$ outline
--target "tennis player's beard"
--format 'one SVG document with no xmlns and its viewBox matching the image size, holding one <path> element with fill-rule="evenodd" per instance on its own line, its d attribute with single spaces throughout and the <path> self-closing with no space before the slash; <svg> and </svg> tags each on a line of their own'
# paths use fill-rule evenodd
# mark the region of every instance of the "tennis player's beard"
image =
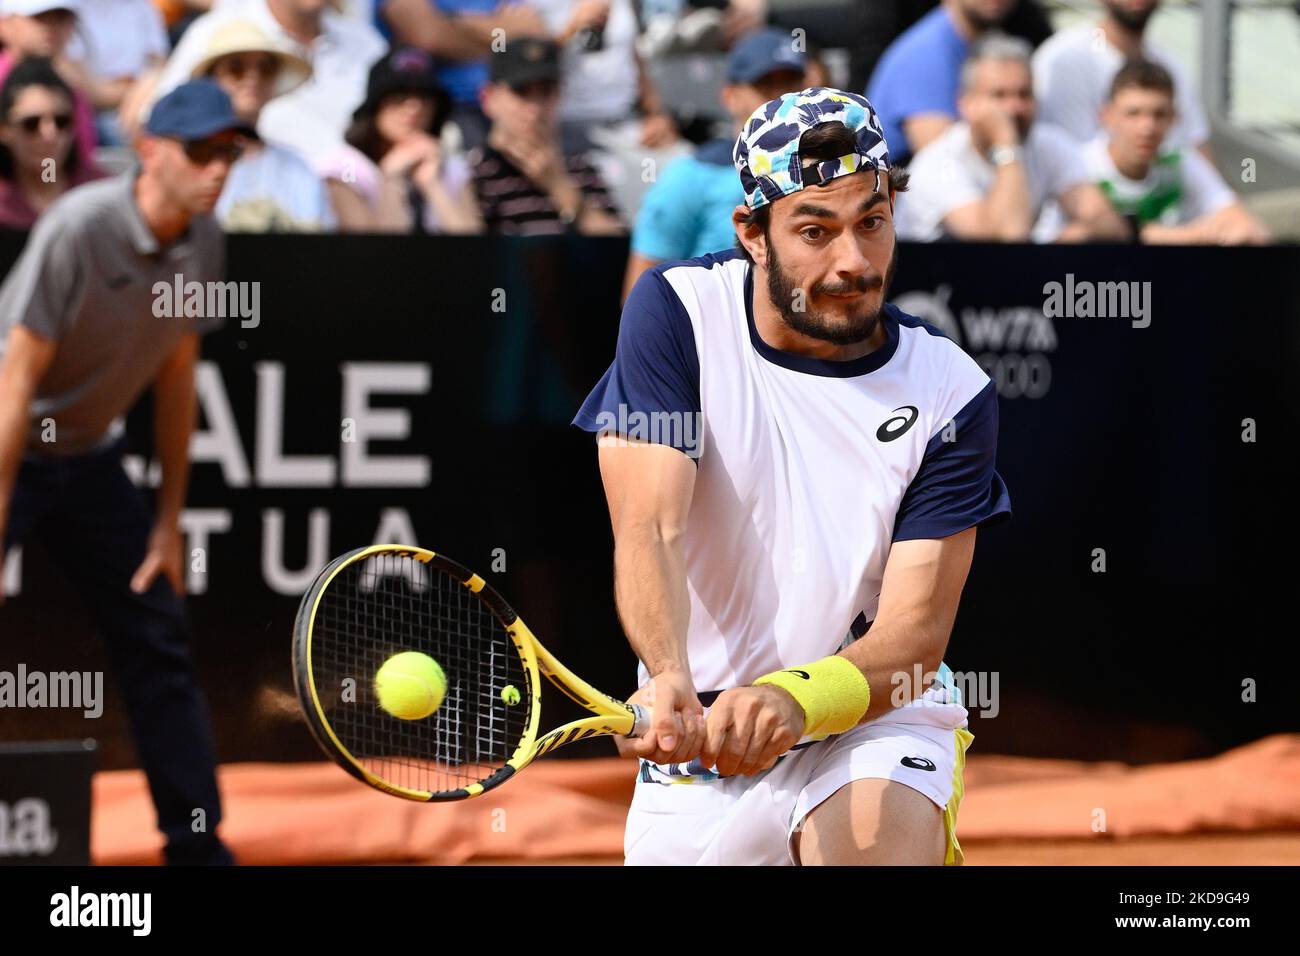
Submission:
<svg viewBox="0 0 1300 956">
<path fill-rule="evenodd" d="M 881 290 L 880 306 L 874 308 L 860 304 L 861 313 L 849 312 L 844 323 L 830 322 L 820 313 L 809 310 L 796 311 L 793 307 L 797 285 L 781 268 L 774 244 L 768 240 L 766 263 L 768 292 L 771 300 L 788 326 L 803 335 L 838 345 L 853 345 L 866 341 L 874 335 L 894 276 L 897 259 L 897 243 L 892 251 L 890 263 L 883 278 L 862 278 L 854 288 L 829 288 L 819 285 L 814 287 L 812 292 L 844 293 L 850 291 L 866 292 L 877 288 Z"/>
</svg>

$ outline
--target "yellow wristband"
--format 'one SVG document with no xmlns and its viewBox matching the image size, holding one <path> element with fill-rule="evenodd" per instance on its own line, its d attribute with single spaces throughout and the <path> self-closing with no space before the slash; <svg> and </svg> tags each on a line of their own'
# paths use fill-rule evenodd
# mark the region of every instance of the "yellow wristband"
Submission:
<svg viewBox="0 0 1300 956">
<path fill-rule="evenodd" d="M 864 674 L 847 658 L 833 655 L 800 667 L 770 673 L 755 680 L 754 685 L 773 684 L 786 690 L 801 706 L 805 715 L 804 735 L 822 737 L 844 732 L 855 727 L 869 708 L 871 694 L 869 684 Z"/>
</svg>

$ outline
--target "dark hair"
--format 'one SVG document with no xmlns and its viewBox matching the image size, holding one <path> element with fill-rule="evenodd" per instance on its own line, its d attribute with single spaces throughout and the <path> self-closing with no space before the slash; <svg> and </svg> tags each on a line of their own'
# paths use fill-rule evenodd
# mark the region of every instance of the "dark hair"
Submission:
<svg viewBox="0 0 1300 956">
<path fill-rule="evenodd" d="M 1146 59 L 1134 58 L 1127 61 L 1114 76 L 1108 92 L 1108 100 L 1113 100 L 1118 93 L 1124 89 L 1132 87 L 1165 93 L 1172 98 L 1174 94 L 1174 81 L 1170 72 L 1159 64 Z"/>
<path fill-rule="evenodd" d="M 383 99 L 395 92 L 401 92 L 401 88 L 394 88 L 385 92 L 383 97 L 378 98 L 371 109 L 359 109 L 354 115 L 343 139 L 377 164 L 394 144 L 387 141 L 378 131 L 376 118 L 382 106 Z M 437 139 L 449 115 L 446 98 L 435 91 L 424 89 L 414 89 L 434 101 L 434 108 L 430 125 L 426 132 Z"/>
<path fill-rule="evenodd" d="M 855 152 L 857 145 L 855 132 L 840 121 L 829 121 L 820 124 L 802 134 L 799 144 L 800 161 L 811 159 L 819 162 L 838 158 Z M 891 165 L 887 172 L 888 188 L 896 192 L 907 192 L 910 176 L 904 168 Z M 771 202 L 749 212 L 746 221 L 759 227 L 766 239 L 770 226 Z M 752 258 L 737 236 L 737 245 L 746 259 L 752 263 Z"/>
<path fill-rule="evenodd" d="M 0 88 L 0 119 L 8 123 L 10 112 L 22 91 L 31 86 L 38 86 L 57 91 L 66 98 L 71 109 L 76 106 L 72 90 L 55 69 L 50 58 L 26 58 L 14 66 Z M 12 179 L 15 175 L 12 155 L 8 147 L 0 142 L 0 178 Z M 77 170 L 79 150 L 75 141 L 63 163 L 63 173 L 72 174 Z"/>
</svg>

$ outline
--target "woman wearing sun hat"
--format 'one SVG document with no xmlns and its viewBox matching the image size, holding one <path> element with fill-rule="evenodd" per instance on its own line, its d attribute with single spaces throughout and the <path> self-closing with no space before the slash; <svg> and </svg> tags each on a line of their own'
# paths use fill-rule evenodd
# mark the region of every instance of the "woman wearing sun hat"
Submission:
<svg viewBox="0 0 1300 956">
<path fill-rule="evenodd" d="M 333 231 L 337 222 L 323 182 L 299 154 L 286 146 L 261 139 L 250 143 L 242 156 L 233 166 L 215 212 L 225 230 L 249 232 L 290 231 Z M 240 119 L 255 129 L 259 115 L 268 102 L 297 88 L 311 76 L 311 64 L 294 53 L 282 49 L 251 21 L 233 20 L 214 30 L 202 59 L 194 68 L 191 78 L 210 77 L 227 92 Z"/>
</svg>

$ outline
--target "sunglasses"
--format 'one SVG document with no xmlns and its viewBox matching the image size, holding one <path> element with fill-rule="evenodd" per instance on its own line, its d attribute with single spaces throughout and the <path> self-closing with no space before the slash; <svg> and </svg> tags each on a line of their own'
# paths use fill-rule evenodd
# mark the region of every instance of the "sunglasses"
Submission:
<svg viewBox="0 0 1300 956">
<path fill-rule="evenodd" d="M 214 71 L 226 74 L 236 81 L 241 80 L 250 70 L 265 80 L 273 77 L 279 72 L 280 64 L 276 58 L 264 55 L 260 56 L 247 56 L 231 55 L 219 61 Z"/>
<path fill-rule="evenodd" d="M 53 114 L 35 114 L 21 117 L 10 121 L 28 134 L 36 134 L 46 120 L 52 121 L 58 131 L 62 132 L 66 131 L 71 127 L 73 120 L 71 113 L 57 113 Z"/>
<path fill-rule="evenodd" d="M 222 160 L 232 164 L 240 158 L 246 149 L 241 141 L 225 142 L 217 142 L 209 140 L 197 140 L 195 141 L 180 141 L 185 154 L 189 162 L 197 166 L 205 167 L 215 160 Z"/>
</svg>

